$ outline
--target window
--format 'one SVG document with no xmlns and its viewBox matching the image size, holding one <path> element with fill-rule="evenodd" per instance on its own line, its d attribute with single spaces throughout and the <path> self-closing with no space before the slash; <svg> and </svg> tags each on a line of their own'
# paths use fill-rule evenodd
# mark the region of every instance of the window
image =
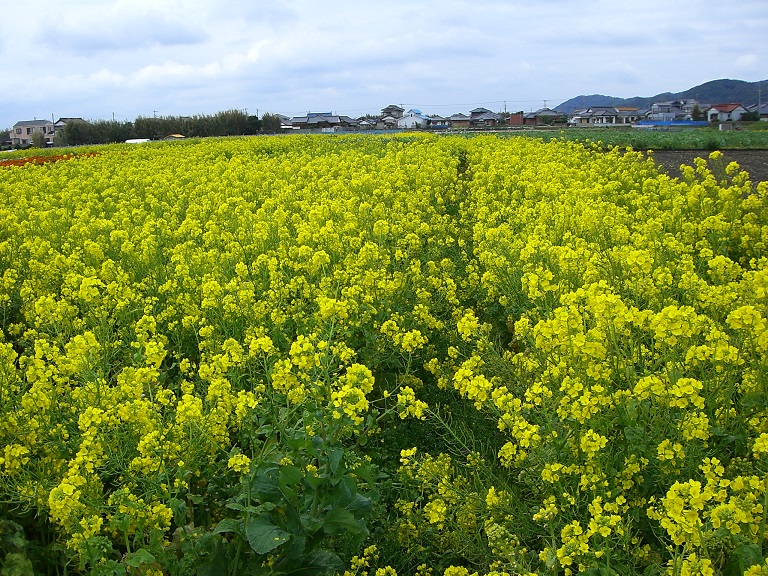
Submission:
<svg viewBox="0 0 768 576">
<path fill-rule="evenodd" d="M 22 133 L 22 129 L 20 128 L 16 128 L 16 131 L 15 129 L 16 134 L 20 134 Z"/>
<path fill-rule="evenodd" d="M 33 129 L 34 128 L 27 128 L 26 131 L 27 135 L 30 135 L 32 133 Z"/>
</svg>

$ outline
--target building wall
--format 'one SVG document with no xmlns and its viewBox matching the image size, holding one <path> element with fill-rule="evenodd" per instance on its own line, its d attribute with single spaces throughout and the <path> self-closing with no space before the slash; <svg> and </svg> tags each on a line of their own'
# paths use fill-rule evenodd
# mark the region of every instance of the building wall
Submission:
<svg viewBox="0 0 768 576">
<path fill-rule="evenodd" d="M 407 114 L 398 120 L 397 123 L 398 127 L 409 129 L 417 128 L 426 126 L 427 122 L 428 121 L 423 118 L 415 115 Z"/>
<path fill-rule="evenodd" d="M 31 145 L 33 132 L 43 132 L 47 144 L 52 144 L 54 136 L 54 127 L 52 122 L 42 120 L 38 122 L 31 124 L 26 123 L 20 126 L 16 125 L 11 129 L 10 138 L 13 145 Z"/>
</svg>

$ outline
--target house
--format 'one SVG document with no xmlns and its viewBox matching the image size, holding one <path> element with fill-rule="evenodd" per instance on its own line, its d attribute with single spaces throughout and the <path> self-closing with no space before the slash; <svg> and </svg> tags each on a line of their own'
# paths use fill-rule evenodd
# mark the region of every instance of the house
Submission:
<svg viewBox="0 0 768 576">
<path fill-rule="evenodd" d="M 429 116 L 430 123 L 429 127 L 434 130 L 443 130 L 449 127 L 448 119 L 438 115 L 434 114 Z"/>
<path fill-rule="evenodd" d="M 381 117 L 390 116 L 396 119 L 402 118 L 404 114 L 405 110 L 397 105 L 389 105 L 381 111 Z"/>
<path fill-rule="evenodd" d="M 648 120 L 661 121 L 665 122 L 685 120 L 689 121 L 693 119 L 694 110 L 698 106 L 700 111 L 702 107 L 696 100 L 690 99 L 683 99 L 681 100 L 665 101 L 652 104 L 650 111 L 646 116 Z"/>
<path fill-rule="evenodd" d="M 377 120 L 372 118 L 364 117 L 359 117 L 358 120 L 358 128 L 361 130 L 368 130 L 375 129 L 377 124 Z"/>
<path fill-rule="evenodd" d="M 602 126 L 615 124 L 619 114 L 618 110 L 611 106 L 596 106 L 576 111 L 571 116 L 569 120 L 569 124 L 578 126 L 589 125 L 597 125 Z"/>
<path fill-rule="evenodd" d="M 294 129 L 305 130 L 311 130 L 329 132 L 343 130 L 356 129 L 358 122 L 347 116 L 333 114 L 332 112 L 314 113 L 310 112 L 305 116 L 291 118 L 291 125 Z"/>
<path fill-rule="evenodd" d="M 67 123 L 75 121 L 76 122 L 87 122 L 83 118 L 75 117 L 70 118 L 68 117 L 60 117 L 54 124 L 54 132 L 58 132 L 63 129 Z"/>
<path fill-rule="evenodd" d="M 574 110 L 569 117 L 568 124 L 576 126 L 581 125 L 588 125 L 591 117 L 591 114 L 588 108 L 586 109 L 582 109 Z"/>
<path fill-rule="evenodd" d="M 412 129 L 419 128 L 427 128 L 430 124 L 430 119 L 419 110 L 417 109 L 411 109 L 400 118 L 397 121 L 398 128 Z"/>
<path fill-rule="evenodd" d="M 447 119 L 450 127 L 454 129 L 464 129 L 469 128 L 470 124 L 470 117 L 465 115 L 461 113 L 458 113 L 451 116 Z"/>
<path fill-rule="evenodd" d="M 30 120 L 25 121 L 20 121 L 15 124 L 11 130 L 10 135 L 11 142 L 15 146 L 26 146 L 32 144 L 32 136 L 35 132 L 39 132 L 43 134 L 47 145 L 52 145 L 55 131 L 53 122 L 46 120 Z"/>
<path fill-rule="evenodd" d="M 560 112 L 547 108 L 543 108 L 533 112 L 523 115 L 523 121 L 524 125 L 544 125 L 556 123 L 562 120 L 563 116 Z"/>
<path fill-rule="evenodd" d="M 470 111 L 470 127 L 477 128 L 487 128 L 496 126 L 500 121 L 500 116 L 485 108 L 477 108 Z"/>
<path fill-rule="evenodd" d="M 376 123 L 376 129 L 393 129 L 397 127 L 398 119 L 397 117 L 387 114 L 379 118 Z"/>
<path fill-rule="evenodd" d="M 282 114 L 278 114 L 278 115 L 280 119 L 280 127 L 282 131 L 294 129 L 293 128 L 293 124 L 292 126 L 291 118 L 287 116 Z"/>
<path fill-rule="evenodd" d="M 576 126 L 581 126 L 585 125 L 594 126 L 621 125 L 627 125 L 632 124 L 640 120 L 642 116 L 637 108 L 632 107 L 594 106 L 586 109 L 575 111 L 568 120 L 569 124 Z"/>
<path fill-rule="evenodd" d="M 710 122 L 722 122 L 739 121 L 743 115 L 749 111 L 746 108 L 737 103 L 726 103 L 724 104 L 714 104 L 707 112 L 707 117 Z"/>
<path fill-rule="evenodd" d="M 768 103 L 763 103 L 759 105 L 759 114 L 758 119 L 764 121 L 768 121 Z M 749 111 L 754 113 L 758 111 L 758 105 L 756 104 L 747 107 Z"/>
<path fill-rule="evenodd" d="M 652 104 L 650 112 L 648 115 L 648 120 L 663 121 L 671 121 L 675 119 L 678 114 L 682 112 L 677 105 L 675 101 L 665 101 L 663 102 L 656 102 Z"/>
<path fill-rule="evenodd" d="M 644 113 L 636 107 L 624 106 L 618 106 L 614 108 L 618 113 L 617 120 L 617 124 L 633 124 L 640 120 L 644 117 Z"/>
<path fill-rule="evenodd" d="M 523 122 L 524 112 L 520 111 L 515 113 L 510 114 L 508 118 L 508 124 L 511 126 L 522 126 Z"/>
</svg>

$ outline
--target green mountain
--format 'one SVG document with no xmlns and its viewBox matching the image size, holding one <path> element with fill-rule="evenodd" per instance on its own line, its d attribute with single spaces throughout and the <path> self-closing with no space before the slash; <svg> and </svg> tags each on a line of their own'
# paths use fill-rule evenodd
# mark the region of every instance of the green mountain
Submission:
<svg viewBox="0 0 768 576">
<path fill-rule="evenodd" d="M 758 103 L 758 87 L 762 92 L 762 103 L 768 102 L 768 80 L 753 82 L 730 79 L 721 79 L 707 82 L 679 93 L 664 92 L 650 97 L 643 97 L 621 98 L 597 94 L 589 95 L 581 95 L 570 99 L 557 106 L 558 111 L 565 113 L 594 106 L 632 106 L 640 109 L 649 108 L 655 102 L 682 99 L 693 99 L 704 104 L 731 103 L 739 103 L 746 106 Z"/>
</svg>

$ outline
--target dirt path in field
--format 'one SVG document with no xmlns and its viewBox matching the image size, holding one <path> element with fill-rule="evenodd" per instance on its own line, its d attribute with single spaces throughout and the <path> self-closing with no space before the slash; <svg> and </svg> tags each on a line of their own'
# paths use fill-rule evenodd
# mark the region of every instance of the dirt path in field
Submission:
<svg viewBox="0 0 768 576">
<path fill-rule="evenodd" d="M 734 161 L 738 163 L 742 169 L 750 174 L 752 182 L 768 181 L 768 150 L 724 150 L 723 154 L 726 164 Z M 670 176 L 679 177 L 680 173 L 679 168 L 681 164 L 694 165 L 694 159 L 698 157 L 707 158 L 711 152 L 699 150 L 679 150 L 671 151 L 662 150 L 652 152 L 656 162 L 661 165 Z"/>
</svg>

